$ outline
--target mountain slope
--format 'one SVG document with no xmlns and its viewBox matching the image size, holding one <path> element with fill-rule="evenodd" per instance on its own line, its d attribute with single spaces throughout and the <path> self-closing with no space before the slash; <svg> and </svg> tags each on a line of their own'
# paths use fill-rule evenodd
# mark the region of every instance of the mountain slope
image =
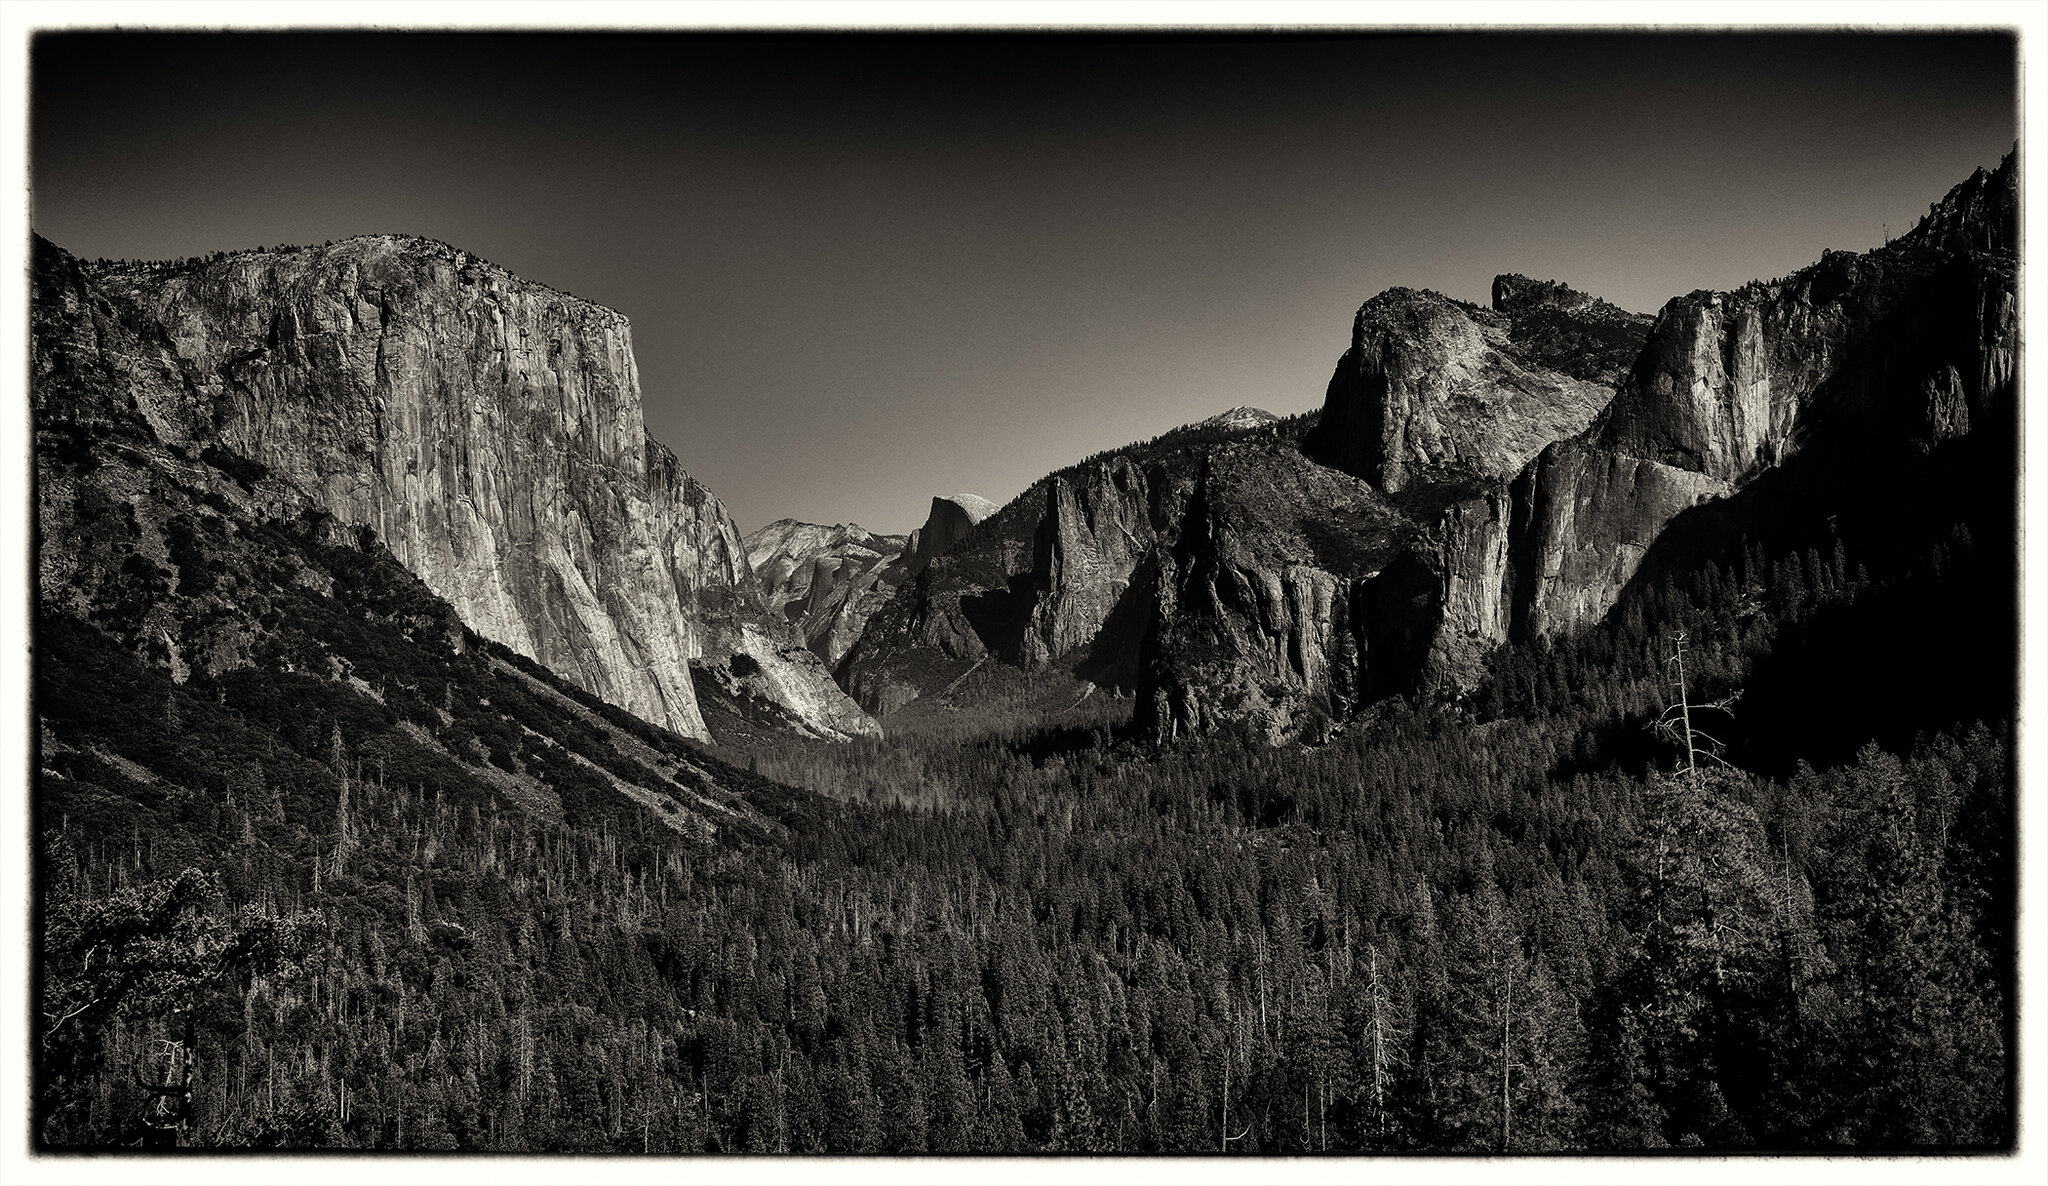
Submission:
<svg viewBox="0 0 2048 1186">
<path fill-rule="evenodd" d="M 1506 482 L 1544 447 L 1583 428 L 1611 397 L 1618 359 L 1639 344 L 1649 322 L 1563 286 L 1501 277 L 1501 311 L 1473 309 L 1435 294 L 1396 289 L 1365 304 L 1321 415 L 1287 421 L 1243 408 L 1051 474 L 989 519 L 880 614 L 839 672 L 847 688 L 871 710 L 884 715 L 990 661 L 1068 671 L 1100 685 L 1136 692 L 1140 728 L 1165 738 L 1247 722 L 1271 741 L 1324 732 L 1372 700 L 1429 686 L 1453 689 L 1477 683 L 1486 650 L 1507 638 L 1511 598 L 1502 580 L 1511 523 Z"/>
<path fill-rule="evenodd" d="M 688 665 L 746 651 L 777 673 L 776 688 L 809 729 L 838 737 L 874 728 L 760 603 L 737 531 L 724 507 L 645 434 L 628 324 L 617 312 L 535 285 L 443 243 L 395 236 L 365 236 L 319 247 L 236 253 L 168 264 L 89 265 L 37 240 L 37 353 L 77 382 L 36 385 L 38 423 L 72 422 L 88 433 L 111 410 L 134 409 L 156 439 L 194 451 L 225 450 L 289 481 L 346 522 L 366 525 L 476 629 L 631 711 L 693 737 L 706 734 Z"/>
<path fill-rule="evenodd" d="M 37 1151 L 104 1152 L 152 1145 L 499 1153 L 1524 1154 L 1663 1151 L 2010 1152 L 2015 1125 L 2017 548 L 2009 176 L 1979 175 L 1949 197 L 1902 254 L 1784 282 L 1782 358 L 1801 363 L 1800 325 L 1828 325 L 1821 378 L 1753 452 L 1723 388 L 1628 386 L 1639 403 L 1550 446 L 1516 478 L 1417 463 L 1395 492 L 1302 452 L 1304 422 L 1235 413 L 1064 469 L 970 529 L 885 607 L 969 633 L 981 654 L 958 660 L 915 639 L 866 670 L 919 686 L 887 736 L 826 745 L 792 731 L 765 666 L 742 651 L 688 669 L 711 732 L 761 746 L 744 772 L 479 635 L 365 526 L 340 521 L 295 479 L 233 450 L 159 433 L 179 355 L 91 285 L 36 278 L 35 1000 L 30 1013 Z M 1523 373 L 1628 377 L 1601 307 L 1560 287 L 1504 278 L 1509 360 Z M 1586 623 L 1531 633 L 1525 591 L 1549 521 L 1589 537 L 1641 522 L 1648 546 Z M 690 601 L 709 631 L 755 627 L 795 568 L 753 571 L 720 517 L 703 513 Z M 1711 769 L 1646 728 L 1682 692 L 1727 747 Z M 1610 460 L 1602 497 L 1541 498 L 1543 466 L 1569 454 Z M 1688 475 L 1725 492 L 1657 521 L 1637 475 Z M 1125 744 L 1126 687 L 1161 747 Z M 1488 437 L 1432 415 L 1467 459 Z"/>
<path fill-rule="evenodd" d="M 1222 416 L 1097 455 L 1042 478 L 928 560 L 896 597 L 877 611 L 837 672 L 844 687 L 870 711 L 885 717 L 924 695 L 946 688 L 980 664 L 991 661 L 1039 669 L 1055 663 L 1087 663 L 1103 682 L 1128 688 L 1135 684 L 1137 637 L 1124 628 L 1097 647 L 1097 636 L 1111 619 L 1136 621 L 1134 582 L 1143 584 L 1143 559 L 1176 530 L 1206 449 L 1225 441 L 1299 433 L 1301 424 L 1237 409 Z M 944 510 L 935 499 L 935 522 Z"/>
<path fill-rule="evenodd" d="M 1913 442 L 1921 452 L 1977 431 L 2011 435 L 2018 353 L 2016 272 L 2017 158 L 2010 155 L 1995 173 L 1981 170 L 1941 200 L 1907 237 L 1862 255 L 1835 252 L 1783 279 L 1726 293 L 1696 292 L 1668 303 L 1628 380 L 1604 415 L 1581 436 L 1545 451 L 1517 481 L 1517 630 L 1535 636 L 1579 629 L 1607 611 L 1668 522 L 1691 506 L 1728 496 L 1810 447 L 1832 452 Z M 1843 474 L 1860 480 L 1873 474 L 1871 464 L 1843 458 Z M 1852 498 L 1846 486 L 1832 497 L 1846 510 Z"/>
<path fill-rule="evenodd" d="M 783 518 L 745 536 L 748 559 L 763 586 L 765 602 L 791 622 L 808 646 L 827 667 L 835 667 L 855 642 L 875 608 L 892 595 L 906 574 L 898 559 L 906 557 L 913 537 L 875 535 L 853 523 L 826 527 Z"/>
<path fill-rule="evenodd" d="M 478 1147 L 481 1128 L 424 1122 L 387 1088 L 428 1083 L 401 1033 L 462 1029 L 472 1070 L 490 1044 L 549 1048 L 548 1030 L 592 1023 L 558 996 L 625 1002 L 642 1021 L 686 1017 L 662 982 L 664 941 L 646 928 L 649 875 L 782 840 L 819 801 L 721 763 L 690 742 L 607 703 L 472 630 L 364 528 L 342 522 L 257 464 L 221 451 L 202 458 L 162 441 L 133 409 L 82 438 L 74 421 L 38 431 L 39 604 L 34 633 L 35 795 L 42 977 L 36 1063 L 36 1140 L 58 1148 L 149 1145 Z M 190 1103 L 175 1129 L 149 1106 L 183 1058 Z"/>
<path fill-rule="evenodd" d="M 1925 469 L 1915 460 L 1974 434 L 2010 439 L 2017 354 L 2015 268 L 2016 161 L 1958 185 L 1909 236 L 1864 255 L 1836 253 L 1784 279 L 1727 293 L 1693 292 L 1646 318 L 1552 281 L 1497 277 L 1490 310 L 1413 289 L 1392 289 L 1365 302 L 1314 423 L 1279 425 L 1235 412 L 1049 475 L 954 544 L 872 619 L 838 675 L 869 710 L 887 715 L 993 661 L 1035 671 L 1052 667 L 1138 695 L 1140 728 L 1167 737 L 1247 724 L 1271 741 L 1319 734 L 1388 695 L 1461 698 L 1486 681 L 1488 657 L 1506 643 L 1580 633 L 1606 616 L 1680 516 L 1731 498 L 1808 453 L 1798 478 L 1762 485 L 1741 517 L 1838 518 L 1888 501 L 1868 485 L 1888 480 L 1858 457 L 1905 451 L 1889 480 Z M 1945 523 L 1967 521 L 1960 495 L 1935 494 Z M 1983 481 L 2007 481 L 2007 468 L 1994 463 Z"/>
<path fill-rule="evenodd" d="M 1896 525 L 1925 521 L 1930 549 L 1955 525 L 1976 522 L 2003 537 L 1998 490 L 2010 490 L 2018 350 L 2015 270 L 2016 164 L 2013 158 L 1958 185 L 1909 236 L 1861 256 L 1837 252 L 1787 278 L 1726 294 L 1699 292 L 1669 302 L 1652 324 L 1559 285 L 1502 276 L 1491 313 L 1428 294 L 1395 289 L 1365 304 L 1305 453 L 1372 483 L 1408 521 L 1409 548 L 1379 571 L 1345 577 L 1286 548 L 1260 563 L 1232 559 L 1259 515 L 1225 510 L 1221 528 L 1180 532 L 1176 584 L 1160 586 L 1141 719 L 1164 735 L 1251 720 L 1275 740 L 1393 694 L 1460 695 L 1483 683 L 1488 656 L 1506 642 L 1570 636 L 1602 620 L 1653 555 L 1652 580 L 1687 579 L 1712 559 L 1727 573 L 1744 543 L 1788 535 L 1783 524 L 1802 523 L 1801 548 L 1856 530 L 1881 538 L 1875 508 L 1888 508 Z M 1951 655 L 1956 672 L 1996 664 L 1994 641 Z M 1305 522 L 1343 501 L 1299 494 Z M 1957 469 L 1958 449 L 1984 460 L 1974 472 Z M 1975 699 L 1951 720 L 1995 712 Z M 1988 624 L 2008 615 L 1990 604 L 1974 615 Z M 1755 488 L 1727 513 L 1709 508 Z M 1278 540 L 1286 534 L 1264 523 L 1250 530 Z M 1900 506 L 1907 488 L 1923 506 Z"/>
</svg>

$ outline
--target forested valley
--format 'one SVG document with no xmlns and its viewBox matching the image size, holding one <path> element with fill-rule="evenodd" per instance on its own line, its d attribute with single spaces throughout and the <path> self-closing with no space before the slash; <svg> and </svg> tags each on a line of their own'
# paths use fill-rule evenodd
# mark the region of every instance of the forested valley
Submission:
<svg viewBox="0 0 2048 1186">
<path fill-rule="evenodd" d="M 992 667 L 885 740 L 704 746 L 644 724 L 469 632 L 372 537 L 312 510 L 255 518 L 238 502 L 249 464 L 143 447 L 87 453 L 57 430 L 43 434 L 45 480 L 106 582 L 73 605 L 46 597 L 36 626 L 39 1137 L 50 1148 L 134 1146 L 609 1152 L 1536 1152 L 1632 1149 L 1993 1149 L 2012 1141 L 2014 563 L 2005 457 L 1940 456 L 1981 499 L 1910 514 L 1744 520 L 1737 506 L 1696 522 L 1679 559 L 1655 557 L 1601 626 L 1567 642 L 1503 647 L 1472 696 L 1387 700 L 1321 745 L 1278 747 L 1227 734 L 1162 748 L 1130 731 L 1131 701 L 1056 677 Z M 152 606 L 175 591 L 187 640 L 245 619 L 252 661 L 219 677 L 151 660 Z M 102 465 L 153 486 L 149 523 L 99 494 Z M 1708 739 L 1654 728 L 1675 707 Z M 169 539 L 169 568 L 137 544 Z"/>
<path fill-rule="evenodd" d="M 17 1143 L 0 1151 L 4 1185 L 104 1177 L 568 1177 L 808 1173 L 1033 1173 L 1032 1157 L 1121 1159 L 1054 1172 L 1258 1175 L 1700 1177 L 2024 1180 L 2041 1167 L 2038 917 L 2022 914 L 2031 733 L 2022 694 L 2027 331 L 2040 322 L 2023 280 L 2022 81 L 2040 82 L 2040 4 L 1952 25 L 1547 27 L 1388 25 L 1370 13 L 1277 30 L 1269 16 L 1001 25 L 912 13 L 837 29 L 598 8 L 557 28 L 85 23 L 16 3 L 26 174 L 16 377 L 28 437 L 22 786 Z"/>
</svg>

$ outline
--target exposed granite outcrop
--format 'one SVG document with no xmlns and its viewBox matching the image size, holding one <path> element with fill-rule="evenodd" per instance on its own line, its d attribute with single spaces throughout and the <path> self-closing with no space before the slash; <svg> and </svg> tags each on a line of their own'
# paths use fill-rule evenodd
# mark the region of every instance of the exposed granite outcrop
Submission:
<svg viewBox="0 0 2048 1186">
<path fill-rule="evenodd" d="M 1578 379 L 1614 386 L 1627 376 L 1640 352 L 1653 317 L 1624 310 L 1606 301 L 1556 281 L 1534 280 L 1516 273 L 1496 276 L 1491 291 L 1491 311 L 1508 319 L 1508 336 L 1529 363 L 1558 371 Z"/>
<path fill-rule="evenodd" d="M 675 479 L 657 482 L 657 488 L 677 491 L 678 497 L 655 521 L 668 533 L 665 551 L 677 576 L 677 593 L 697 627 L 690 662 L 707 670 L 727 692 L 763 698 L 782 710 L 776 715 L 792 730 L 828 739 L 879 735 L 879 726 L 839 689 L 823 660 L 809 648 L 798 625 L 772 609 L 759 576 L 753 570 L 746 542 L 725 506 L 700 483 L 677 469 Z M 754 667 L 746 678 L 734 675 L 735 655 L 751 657 Z M 676 464 L 666 449 L 649 442 L 667 468 Z"/>
<path fill-rule="evenodd" d="M 2019 195 L 2017 152 L 2015 148 L 1992 171 L 1980 167 L 1931 206 L 1928 214 L 1900 241 L 1905 245 L 1957 255 L 2017 256 L 2019 249 Z"/>
<path fill-rule="evenodd" d="M 1152 731 L 1170 736 L 1242 721 L 1270 740 L 1317 734 L 1376 698 L 1419 691 L 1451 694 L 1479 679 L 1487 653 L 1510 636 L 1516 595 L 1511 550 L 1515 524 L 1508 482 L 1546 447 L 1581 430 L 1612 399 L 1618 352 L 1639 346 L 1649 320 L 1557 283 L 1503 275 L 1495 282 L 1495 311 L 1481 310 L 1433 293 L 1398 288 L 1365 303 L 1354 323 L 1354 337 L 1301 452 L 1220 449 L 1165 571 L 1146 648 L 1140 710 Z"/>
<path fill-rule="evenodd" d="M 1908 237 L 1861 256 L 1837 252 L 1785 279 L 1674 299 L 1653 320 L 1552 281 L 1497 277 L 1491 310 L 1400 288 L 1365 303 L 1314 427 L 1234 412 L 1053 473 L 954 542 L 874 618 L 838 673 L 865 706 L 885 714 L 987 662 L 1066 667 L 1088 680 L 1137 691 L 1140 722 L 1162 737 L 1242 725 L 1271 740 L 1315 735 L 1389 695 L 1455 696 L 1478 683 L 1489 653 L 1504 642 L 1581 630 L 1606 615 L 1679 515 L 1738 493 L 1823 439 L 1846 456 L 1865 438 L 1931 449 L 2009 411 L 2018 366 L 2013 163 L 1957 186 Z"/>
<path fill-rule="evenodd" d="M 1233 432 L 1274 426 L 1280 423 L 1283 418 L 1259 408 L 1239 405 L 1199 422 L 1196 427 L 1214 428 Z"/>
<path fill-rule="evenodd" d="M 190 449 L 216 448 L 263 465 L 345 521 L 365 525 L 474 628 L 620 706 L 689 736 L 704 736 L 687 665 L 735 647 L 762 651 L 788 666 L 788 688 L 821 734 L 873 729 L 822 677 L 743 628 L 759 609 L 737 533 L 723 507 L 646 435 L 628 322 L 620 313 L 525 280 L 444 243 L 399 236 L 362 236 L 321 247 L 235 253 L 171 264 L 65 266 L 92 291 L 95 315 L 125 323 L 156 357 L 153 371 L 107 396 L 133 405 L 162 441 Z"/>
<path fill-rule="evenodd" d="M 908 548 L 908 536 L 878 536 L 854 524 L 823 526 L 783 518 L 746 536 L 747 556 L 762 584 L 767 605 L 792 624 L 827 668 L 835 667 L 855 642 L 875 610 L 892 595 L 907 574 L 901 559 Z"/>
<path fill-rule="evenodd" d="M 1138 723 L 1150 733 L 1169 738 L 1242 722 L 1274 741 L 1327 725 L 1334 707 L 1356 699 L 1369 658 L 1360 593 L 1401 550 L 1407 523 L 1367 482 L 1312 463 L 1295 450 L 1276 444 L 1226 445 L 1206 455 L 1173 544 L 1161 551 L 1141 653 Z"/>
<path fill-rule="evenodd" d="M 1682 511 L 1730 492 L 1730 484 L 1711 476 L 1574 440 L 1548 448 L 1514 485 L 1519 528 L 1515 542 L 1513 573 L 1503 562 L 1498 583 L 1513 584 L 1516 601 L 1512 627 L 1517 637 L 1552 636 L 1595 622 L 1614 603 L 1667 522 Z"/>
<path fill-rule="evenodd" d="M 1581 431 L 1614 395 L 1608 363 L 1560 365 L 1585 353 L 1578 345 L 1596 339 L 1607 352 L 1640 342 L 1647 321 L 1560 285 L 1505 275 L 1495 282 L 1495 296 L 1506 312 L 1487 311 L 1429 291 L 1395 287 L 1367 301 L 1355 316 L 1351 344 L 1330 381 L 1321 418 L 1305 444 L 1310 456 L 1396 493 L 1418 483 L 1449 480 L 1508 481 L 1547 444 Z"/>
<path fill-rule="evenodd" d="M 987 499 L 977 495 L 964 493 L 951 496 L 934 496 L 926 522 L 909 536 L 905 552 L 910 576 L 920 573 L 955 544 L 968 536 L 975 526 L 1000 509 Z"/>
<path fill-rule="evenodd" d="M 1799 453 L 1819 433 L 1843 442 L 1868 433 L 1915 441 L 1927 448 L 1964 433 L 2014 388 L 2019 360 L 2015 256 L 2017 201 L 2016 160 L 2010 155 L 1994 173 L 1980 170 L 1937 203 L 1912 233 L 1863 255 L 1835 251 L 1787 277 L 1726 293 L 1697 291 L 1667 303 L 1629 377 L 1604 415 L 1579 438 L 1550 448 L 1518 480 L 1514 489 L 1527 535 L 1515 548 L 1523 570 L 1516 629 L 1532 636 L 1582 628 L 1606 613 L 1666 523 L 1690 506 L 1730 494 Z"/>
<path fill-rule="evenodd" d="M 1560 284 L 1502 275 L 1488 312 L 1433 294 L 1397 288 L 1366 303 L 1305 453 L 1365 480 L 1346 498 L 1299 472 L 1300 459 L 1220 449 L 1154 580 L 1142 666 L 1140 720 L 1162 737 L 1242 725 L 1271 740 L 1312 735 L 1383 695 L 1454 695 L 1480 679 L 1487 653 L 1504 641 L 1573 632 L 1597 622 L 1614 604 L 1672 521 L 1691 508 L 1731 495 L 1825 439 L 1832 454 L 1853 457 L 1858 439 L 1914 442 L 1923 451 L 2008 414 L 2019 362 L 2013 258 L 2016 187 L 2011 160 L 1956 187 L 1909 236 L 1866 254 L 1834 253 L 1786 278 L 1727 293 L 1698 292 L 1670 301 L 1653 323 Z M 1302 533 L 1368 542 L 1366 562 L 1286 545 Z M 1256 508 L 1299 505 L 1294 525 Z M 1248 472 L 1276 485 L 1254 496 Z"/>
<path fill-rule="evenodd" d="M 1215 450 L 1161 572 L 1144 645 L 1139 722 L 1156 736 L 1173 737 L 1238 724 L 1270 742 L 1326 735 L 1330 727 L 1376 699 L 1423 689 L 1456 689 L 1474 681 L 1489 649 L 1507 636 L 1511 605 L 1507 558 L 1511 505 L 1504 487 L 1441 487 L 1392 500 L 1364 481 L 1315 463 L 1285 446 L 1245 444 Z"/>
<path fill-rule="evenodd" d="M 1086 465 L 1080 474 L 1055 476 L 1048 485 L 1046 507 L 1036 532 L 1033 571 L 1033 602 L 1022 643 L 1025 663 L 1042 666 L 1090 644 L 1128 589 L 1135 571 L 1172 521 L 1178 502 L 1170 488 L 1155 494 L 1144 472 L 1126 456 Z"/>
<path fill-rule="evenodd" d="M 1425 522 L 1411 543 L 1412 553 L 1429 575 L 1428 590 L 1436 610 L 1433 623 L 1426 614 L 1420 623 L 1429 643 L 1421 659 L 1422 684 L 1408 687 L 1381 685 L 1391 695 L 1417 688 L 1437 694 L 1470 687 L 1477 682 L 1489 652 L 1510 636 L 1514 579 L 1509 564 L 1512 516 L 1508 489 L 1491 486 L 1445 503 L 1434 517 Z M 1399 606 L 1387 606 L 1390 615 L 1398 616 Z"/>
<path fill-rule="evenodd" d="M 1290 423 L 1256 409 L 1236 408 L 1153 439 L 1100 454 L 1043 478 L 932 557 L 895 598 L 874 614 L 859 641 L 837 670 L 842 683 L 869 711 L 886 716 L 926 693 L 948 686 L 976 664 L 993 661 L 1033 667 L 1068 666 L 1101 684 L 1130 689 L 1139 681 L 1139 652 L 1161 548 L 1172 545 L 1204 451 L 1218 444 L 1260 437 L 1276 443 Z M 933 519 L 912 541 L 938 537 L 939 525 L 950 513 L 935 499 Z"/>
</svg>

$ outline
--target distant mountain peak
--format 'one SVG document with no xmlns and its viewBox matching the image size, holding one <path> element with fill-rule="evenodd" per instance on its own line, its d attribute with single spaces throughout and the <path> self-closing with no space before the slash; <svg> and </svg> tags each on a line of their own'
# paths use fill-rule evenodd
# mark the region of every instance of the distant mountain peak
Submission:
<svg viewBox="0 0 2048 1186">
<path fill-rule="evenodd" d="M 1200 426 L 1212 426 L 1235 430 L 1261 427 L 1279 422 L 1283 418 L 1262 409 L 1240 405 L 1200 422 Z"/>
<path fill-rule="evenodd" d="M 970 521 L 977 524 L 996 512 L 999 508 L 998 504 L 980 495 L 969 493 L 960 493 L 946 497 L 944 501 L 951 502 L 966 513 Z"/>
<path fill-rule="evenodd" d="M 898 561 L 908 542 L 906 535 L 879 536 L 852 522 L 822 525 L 785 517 L 744 537 L 748 560 L 763 589 L 764 600 L 803 637 L 806 646 L 828 666 L 836 664 L 857 637 L 875 607 L 892 595 L 901 577 Z"/>
</svg>

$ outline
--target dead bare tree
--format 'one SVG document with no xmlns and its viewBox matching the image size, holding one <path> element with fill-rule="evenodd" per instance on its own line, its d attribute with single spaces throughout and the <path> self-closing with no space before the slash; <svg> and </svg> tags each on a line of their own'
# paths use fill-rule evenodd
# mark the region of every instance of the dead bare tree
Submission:
<svg viewBox="0 0 2048 1186">
<path fill-rule="evenodd" d="M 137 1070 L 136 1083 L 150 1096 L 139 1123 L 142 1146 L 146 1148 L 174 1148 L 180 1145 L 191 1119 L 192 1103 L 192 1082 L 196 1060 L 189 1042 L 191 1026 L 187 1018 L 187 1039 L 157 1039 L 152 1043 L 150 1062 L 162 1061 L 165 1065 L 159 1081 L 153 1081 Z"/>
<path fill-rule="evenodd" d="M 1513 1071 L 1527 1068 L 1512 1059 L 1511 1029 L 1514 995 L 1514 968 L 1511 959 L 1503 958 L 1501 964 L 1503 979 L 1503 993 L 1500 1005 L 1501 1032 L 1500 1041 L 1501 1084 L 1500 1117 L 1500 1150 L 1504 1152 L 1510 1148 L 1512 1115 L 1511 1092 L 1511 1080 Z"/>
<path fill-rule="evenodd" d="M 1653 724 L 1652 728 L 1682 748 L 1688 781 L 1697 787 L 1700 775 L 1700 757 L 1726 768 L 1730 766 L 1720 755 L 1726 744 L 1693 725 L 1693 711 L 1718 711 L 1732 716 L 1732 706 L 1740 697 L 1739 691 L 1718 700 L 1695 705 L 1690 702 L 1685 666 L 1689 637 L 1685 630 L 1677 630 L 1672 634 L 1673 654 L 1667 664 L 1672 670 L 1671 685 L 1678 699 Z"/>
<path fill-rule="evenodd" d="M 1381 973 L 1379 955 L 1376 945 L 1368 944 L 1369 966 L 1367 990 L 1367 1037 L 1370 1047 L 1368 1060 L 1371 1071 L 1371 1106 L 1379 1132 L 1384 1137 L 1387 1117 L 1386 1091 L 1395 1057 L 1391 1002 L 1386 982 Z"/>
<path fill-rule="evenodd" d="M 1242 1019 L 1231 1019 L 1227 1023 L 1224 1041 L 1221 1104 L 1221 1116 L 1219 1128 L 1220 1151 L 1227 1153 L 1231 1142 L 1244 1139 L 1249 1133 L 1251 1126 L 1249 1122 L 1235 1135 L 1228 1132 L 1228 1116 L 1230 1099 L 1229 1088 L 1230 1070 L 1234 1057 L 1232 1050 L 1232 1036 L 1242 1027 Z"/>
</svg>

